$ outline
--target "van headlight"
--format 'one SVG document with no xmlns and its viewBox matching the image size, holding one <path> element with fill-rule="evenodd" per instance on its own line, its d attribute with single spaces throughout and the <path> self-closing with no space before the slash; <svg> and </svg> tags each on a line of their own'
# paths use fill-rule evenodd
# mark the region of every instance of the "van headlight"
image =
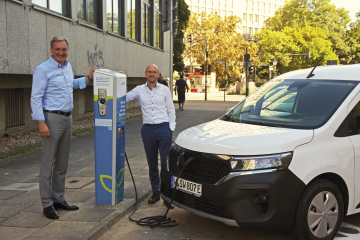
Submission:
<svg viewBox="0 0 360 240">
<path fill-rule="evenodd" d="M 234 156 L 230 161 L 231 161 L 231 170 L 236 172 L 237 171 L 247 171 L 265 169 L 271 169 L 284 170 L 288 168 L 292 159 L 292 152 L 287 152 L 289 153 L 285 153 L 270 155 L 263 156 L 247 157 L 238 157 Z"/>
</svg>

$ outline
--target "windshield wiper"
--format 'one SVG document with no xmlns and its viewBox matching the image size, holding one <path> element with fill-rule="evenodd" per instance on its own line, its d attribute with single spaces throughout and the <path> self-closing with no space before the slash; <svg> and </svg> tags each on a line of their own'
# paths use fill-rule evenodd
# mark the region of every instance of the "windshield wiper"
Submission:
<svg viewBox="0 0 360 240">
<path fill-rule="evenodd" d="M 251 124 L 256 125 L 268 126 L 282 128 L 286 128 L 286 127 L 274 124 L 262 122 L 254 122 L 250 121 L 252 122 L 247 122 L 241 121 L 241 123 Z"/>
</svg>

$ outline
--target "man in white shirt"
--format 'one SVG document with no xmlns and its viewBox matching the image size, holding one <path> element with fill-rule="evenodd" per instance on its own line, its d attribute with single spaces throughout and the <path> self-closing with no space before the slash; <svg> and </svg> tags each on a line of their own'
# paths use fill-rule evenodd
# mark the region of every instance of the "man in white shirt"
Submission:
<svg viewBox="0 0 360 240">
<path fill-rule="evenodd" d="M 172 142 L 172 133 L 175 129 L 176 123 L 175 109 L 169 88 L 157 82 L 157 78 L 159 77 L 159 69 L 155 64 L 151 64 L 146 68 L 145 75 L 147 79 L 146 83 L 138 86 L 126 94 L 126 102 L 137 99 L 141 107 L 143 119 L 143 126 L 141 132 L 142 137 L 148 163 L 149 167 L 149 177 L 151 182 L 153 194 L 149 199 L 148 203 L 153 204 L 160 200 L 160 180 L 158 166 L 158 151 L 160 152 L 161 164 L 164 162 L 170 149 Z"/>
</svg>

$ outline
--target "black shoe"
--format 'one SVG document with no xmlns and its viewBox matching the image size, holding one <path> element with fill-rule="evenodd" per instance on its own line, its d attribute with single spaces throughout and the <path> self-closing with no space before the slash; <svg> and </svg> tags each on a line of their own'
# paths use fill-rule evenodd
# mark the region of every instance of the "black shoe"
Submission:
<svg viewBox="0 0 360 240">
<path fill-rule="evenodd" d="M 165 200 L 164 199 L 163 204 L 167 206 L 166 207 L 170 209 L 174 209 L 174 205 L 171 204 L 167 201 Z"/>
<path fill-rule="evenodd" d="M 160 194 L 158 194 L 154 193 L 149 199 L 148 202 L 149 204 L 153 204 L 160 200 Z"/>
<path fill-rule="evenodd" d="M 52 219 L 59 219 L 59 217 L 53 206 L 48 206 L 50 207 L 47 207 L 43 209 L 43 213 L 47 218 Z"/>
<path fill-rule="evenodd" d="M 79 207 L 74 205 L 70 205 L 65 201 L 61 202 L 63 203 L 53 203 L 54 208 L 57 209 L 72 210 L 78 210 L 79 208 Z"/>
</svg>

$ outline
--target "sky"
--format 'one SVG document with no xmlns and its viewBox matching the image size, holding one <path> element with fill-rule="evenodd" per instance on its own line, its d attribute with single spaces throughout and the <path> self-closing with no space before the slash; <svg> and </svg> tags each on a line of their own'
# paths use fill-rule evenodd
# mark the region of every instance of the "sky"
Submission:
<svg viewBox="0 0 360 240">
<path fill-rule="evenodd" d="M 353 22 L 354 21 L 356 20 L 355 14 L 360 11 L 360 0 L 331 0 L 331 3 L 335 5 L 338 8 L 344 8 L 349 11 L 349 15 Z"/>
</svg>

